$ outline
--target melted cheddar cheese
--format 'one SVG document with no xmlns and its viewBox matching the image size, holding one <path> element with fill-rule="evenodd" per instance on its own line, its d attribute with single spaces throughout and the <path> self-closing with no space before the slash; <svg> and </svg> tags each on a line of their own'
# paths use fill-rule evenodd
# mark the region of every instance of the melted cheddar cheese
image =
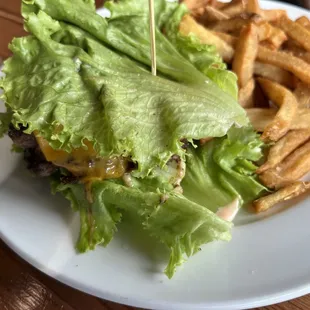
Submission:
<svg viewBox="0 0 310 310">
<path fill-rule="evenodd" d="M 52 148 L 46 140 L 35 133 L 36 138 L 41 150 L 43 153 L 47 161 L 51 162 L 55 165 L 66 169 L 76 176 L 81 177 L 83 181 L 90 182 L 95 179 L 109 179 L 122 177 L 126 171 L 128 162 L 124 157 L 110 157 L 98 158 L 96 152 L 89 141 L 84 142 L 88 149 L 80 148 L 76 149 L 69 153 L 62 150 L 56 150 Z"/>
</svg>

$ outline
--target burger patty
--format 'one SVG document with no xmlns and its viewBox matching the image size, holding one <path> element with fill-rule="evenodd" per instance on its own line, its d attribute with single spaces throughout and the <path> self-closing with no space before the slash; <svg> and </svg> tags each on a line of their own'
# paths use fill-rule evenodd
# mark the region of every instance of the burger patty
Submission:
<svg viewBox="0 0 310 310">
<path fill-rule="evenodd" d="M 21 126 L 20 129 L 17 129 L 11 124 L 9 128 L 8 134 L 11 139 L 16 146 L 23 149 L 24 159 L 27 164 L 27 168 L 34 174 L 39 177 L 48 177 L 60 169 L 60 168 L 51 162 L 47 161 L 34 135 L 23 133 L 27 129 Z M 177 155 L 173 155 L 168 163 L 174 160 L 177 164 L 176 171 L 182 172 L 178 178 L 178 184 L 182 180 L 184 172 L 184 168 L 182 168 L 181 158 Z M 79 180 L 79 177 L 74 175 L 68 171 L 66 175 L 61 177 L 61 182 L 66 184 L 69 183 L 73 183 Z M 127 164 L 126 171 L 127 173 L 137 169 L 137 164 L 129 160 Z M 182 148 L 186 150 L 190 146 L 189 142 L 185 139 L 181 140 L 183 144 Z"/>
<path fill-rule="evenodd" d="M 42 153 L 34 135 L 30 134 L 25 134 L 23 131 L 27 128 L 22 127 L 18 130 L 12 125 L 10 125 L 8 133 L 9 136 L 12 140 L 15 145 L 23 149 L 24 159 L 27 163 L 27 167 L 31 172 L 40 177 L 48 177 L 58 170 L 59 168 L 50 162 L 46 161 L 44 154 Z"/>
</svg>

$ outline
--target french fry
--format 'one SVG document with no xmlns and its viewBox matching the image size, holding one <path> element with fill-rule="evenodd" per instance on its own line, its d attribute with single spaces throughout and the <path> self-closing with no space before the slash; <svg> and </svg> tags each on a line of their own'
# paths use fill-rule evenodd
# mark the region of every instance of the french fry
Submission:
<svg viewBox="0 0 310 310">
<path fill-rule="evenodd" d="M 250 23 L 254 23 L 258 25 L 264 22 L 262 18 L 258 15 L 252 14 L 243 14 L 240 16 L 238 16 L 228 20 L 224 20 L 216 23 L 209 27 L 214 31 L 229 33 L 238 33 L 241 31 L 242 27 Z"/>
<path fill-rule="evenodd" d="M 283 45 L 283 49 L 284 51 L 292 53 L 294 56 L 298 57 L 303 56 L 301 55 L 307 51 L 299 44 L 295 41 L 291 39 L 288 39 Z"/>
<path fill-rule="evenodd" d="M 205 8 L 201 7 L 202 8 L 198 8 L 194 10 L 191 10 L 191 14 L 196 20 L 200 22 L 201 18 L 202 20 L 205 12 Z"/>
<path fill-rule="evenodd" d="M 271 80 L 288 88 L 293 88 L 294 85 L 293 78 L 292 74 L 276 66 L 263 63 L 256 61 L 254 65 L 254 75 L 255 75 Z"/>
<path fill-rule="evenodd" d="M 237 44 L 238 40 L 238 38 L 232 35 L 226 33 L 220 32 L 212 31 L 213 34 L 217 36 L 228 44 L 232 47 L 235 48 Z"/>
<path fill-rule="evenodd" d="M 270 188 L 275 188 L 277 189 L 287 185 L 301 178 L 307 174 L 310 170 L 310 143 L 309 141 L 297 149 L 283 160 L 280 164 L 273 168 L 269 169 L 261 174 L 260 175 L 260 179 L 264 185 Z"/>
<path fill-rule="evenodd" d="M 309 64 L 310 64 L 310 52 L 306 52 L 304 53 L 303 53 L 299 56 L 301 59 Z"/>
<path fill-rule="evenodd" d="M 286 41 L 287 41 L 288 37 L 286 36 L 285 32 L 278 28 L 271 26 L 271 33 L 269 37 L 270 38 L 267 38 L 270 43 L 277 49 Z"/>
<path fill-rule="evenodd" d="M 258 50 L 257 59 L 258 61 L 274 65 L 292 73 L 301 80 L 306 83 L 310 84 L 310 65 L 306 62 L 296 57 L 284 52 L 274 51 L 264 47 L 260 46 Z"/>
<path fill-rule="evenodd" d="M 179 30 L 182 35 L 187 36 L 191 34 L 195 34 L 201 41 L 203 43 L 217 46 L 216 47 L 218 52 L 221 56 L 227 63 L 231 62 L 234 54 L 234 49 L 224 41 L 215 35 L 210 31 L 197 23 L 192 17 L 188 15 L 184 15 L 179 26 Z"/>
<path fill-rule="evenodd" d="M 226 14 L 215 8 L 211 6 L 207 6 L 205 9 L 205 10 L 201 17 L 200 15 L 199 22 L 205 25 L 207 25 L 213 22 L 221 21 L 222 20 L 226 20 L 230 18 L 226 15 Z"/>
<path fill-rule="evenodd" d="M 295 129 L 309 129 L 310 127 L 310 109 L 306 108 L 306 109 L 299 108 L 298 111 L 297 116 L 295 116 L 295 118 L 291 126 L 293 131 L 294 128 Z"/>
<path fill-rule="evenodd" d="M 246 6 L 246 12 L 250 13 L 254 13 L 260 15 L 261 15 L 261 11 L 260 7 L 259 2 L 258 0 L 248 0 Z"/>
<path fill-rule="evenodd" d="M 240 88 L 245 87 L 248 82 L 249 82 L 253 75 L 254 69 L 254 64 L 256 57 L 258 49 L 258 32 L 257 27 L 253 24 L 249 24 L 243 28 L 240 34 L 239 40 L 236 47 L 235 55 L 232 66 L 233 71 L 237 74 L 238 78 L 238 84 Z"/>
<path fill-rule="evenodd" d="M 271 168 L 273 168 L 280 163 L 289 155 L 308 140 L 310 139 L 310 129 L 306 129 L 302 130 L 294 130 L 289 132 L 282 138 L 271 147 L 268 155 L 267 160 L 263 165 L 258 168 L 257 173 L 260 174 Z"/>
<path fill-rule="evenodd" d="M 240 0 L 236 1 L 232 1 L 225 6 L 222 10 L 223 13 L 227 15 L 231 18 L 241 14 L 245 11 L 246 7 L 246 2 L 243 0 Z"/>
<path fill-rule="evenodd" d="M 310 52 L 308 52 L 295 41 L 294 41 L 291 39 L 290 39 L 284 43 L 283 48 L 283 49 L 285 52 L 290 54 L 305 61 L 305 62 L 310 63 Z"/>
<path fill-rule="evenodd" d="M 278 48 L 271 43 L 270 41 L 266 40 L 261 42 L 260 41 L 260 46 L 263 47 L 264 47 L 273 51 L 276 51 Z"/>
<path fill-rule="evenodd" d="M 297 100 L 298 104 L 299 107 L 306 108 L 310 108 L 310 86 L 304 83 L 300 82 L 299 82 L 294 92 L 294 94 Z"/>
<path fill-rule="evenodd" d="M 258 33 L 259 41 L 263 41 L 266 40 L 272 36 L 273 31 L 272 27 L 273 28 L 269 23 L 265 22 L 258 26 Z"/>
<path fill-rule="evenodd" d="M 310 28 L 310 23 L 309 19 L 305 16 L 302 16 L 296 20 L 296 23 L 304 27 L 309 30 Z"/>
<path fill-rule="evenodd" d="M 263 90 L 269 99 L 275 104 L 280 107 L 274 119 L 265 129 L 263 133 L 261 138 L 264 140 L 278 141 L 282 137 L 288 132 L 296 114 L 298 105 L 295 96 L 287 89 L 279 84 L 263 78 L 258 78 L 258 82 L 259 82 Z"/>
<path fill-rule="evenodd" d="M 270 22 L 273 22 L 278 20 L 283 16 L 287 16 L 287 12 L 284 10 L 261 10 L 260 15 L 266 20 Z"/>
<path fill-rule="evenodd" d="M 277 111 L 276 109 L 262 108 L 249 108 L 251 109 L 246 109 L 247 115 L 255 131 L 260 132 L 260 133 L 265 131 L 266 127 L 272 122 L 276 115 Z"/>
<path fill-rule="evenodd" d="M 268 125 L 272 122 L 275 117 L 277 113 L 277 109 L 267 108 L 250 108 L 246 109 L 247 115 L 254 129 L 258 132 L 264 132 Z M 299 109 L 291 125 L 291 130 L 310 129 L 310 109 Z"/>
<path fill-rule="evenodd" d="M 239 90 L 239 104 L 244 108 L 250 108 L 254 106 L 254 97 L 255 81 L 254 79 L 250 79 L 250 80 L 244 87 Z"/>
<path fill-rule="evenodd" d="M 244 18 L 240 17 L 237 17 L 235 18 L 218 22 L 213 25 L 210 26 L 210 28 L 214 31 L 227 33 L 231 33 L 240 32 L 241 28 L 247 24 L 248 24 L 248 20 Z"/>
<path fill-rule="evenodd" d="M 282 16 L 277 23 L 277 24 L 289 37 L 293 39 L 301 45 L 305 50 L 310 51 L 310 31 L 305 28 L 299 24 L 293 21 L 287 17 L 286 16 Z"/>
<path fill-rule="evenodd" d="M 294 183 L 289 185 L 283 188 L 282 188 L 276 192 L 261 198 L 257 200 L 253 203 L 255 210 L 258 213 L 266 211 L 275 205 L 281 202 L 289 200 L 299 196 L 304 193 L 310 189 L 310 183 L 308 182 L 296 182 Z"/>
</svg>

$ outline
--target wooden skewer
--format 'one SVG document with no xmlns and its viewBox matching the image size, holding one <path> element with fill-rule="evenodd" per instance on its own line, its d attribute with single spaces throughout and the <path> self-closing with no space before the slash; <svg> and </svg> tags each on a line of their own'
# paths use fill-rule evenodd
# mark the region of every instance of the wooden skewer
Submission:
<svg viewBox="0 0 310 310">
<path fill-rule="evenodd" d="M 150 33 L 151 49 L 151 53 L 152 71 L 152 75 L 156 76 L 156 70 L 157 72 L 156 65 L 156 50 L 155 31 L 155 23 L 154 4 L 154 0 L 149 0 L 149 17 Z"/>
</svg>

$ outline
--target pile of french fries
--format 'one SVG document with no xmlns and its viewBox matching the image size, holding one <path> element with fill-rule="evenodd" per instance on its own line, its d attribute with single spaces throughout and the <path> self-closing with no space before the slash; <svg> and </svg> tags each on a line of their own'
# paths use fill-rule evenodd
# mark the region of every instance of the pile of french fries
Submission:
<svg viewBox="0 0 310 310">
<path fill-rule="evenodd" d="M 274 192 L 257 200 L 253 204 L 257 212 L 265 211 L 280 202 L 288 200 L 304 193 L 310 189 L 310 182 L 304 182 L 300 180 L 310 172 L 310 22 L 308 18 L 303 16 L 294 21 L 289 18 L 285 10 L 265 10 L 260 7 L 258 0 L 233 0 L 228 3 L 223 3 L 216 0 L 183 0 L 192 13 L 183 17 L 179 29 L 182 35 L 194 34 L 203 43 L 216 46 L 218 52 L 231 70 L 235 72 L 238 77 L 239 95 L 239 102 L 246 110 L 250 120 L 257 132 L 262 133 L 261 137 L 270 147 L 264 163 L 258 168 L 257 172 L 262 183 Z"/>
</svg>

